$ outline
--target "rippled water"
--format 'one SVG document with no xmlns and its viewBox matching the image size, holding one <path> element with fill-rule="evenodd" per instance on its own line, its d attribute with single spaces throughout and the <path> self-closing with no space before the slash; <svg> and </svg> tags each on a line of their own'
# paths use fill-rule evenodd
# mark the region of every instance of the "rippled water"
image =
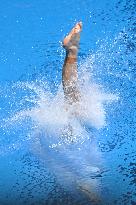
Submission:
<svg viewBox="0 0 136 205">
<path fill-rule="evenodd" d="M 0 204 L 73 204 L 99 204 L 110 205 L 114 204 L 123 205 L 136 204 L 136 162 L 135 139 L 135 32 L 135 12 L 136 8 L 135 1 L 83 1 L 51 1 L 47 2 L 40 0 L 39 2 L 33 1 L 11 2 L 2 0 L 0 11 L 0 40 L 1 44 L 0 53 L 0 135 Z M 65 53 L 59 43 L 77 20 L 83 20 L 83 30 L 81 36 L 81 43 L 79 55 L 79 81 L 82 100 L 78 107 L 72 106 L 68 109 L 64 104 L 61 82 L 61 72 Z"/>
</svg>

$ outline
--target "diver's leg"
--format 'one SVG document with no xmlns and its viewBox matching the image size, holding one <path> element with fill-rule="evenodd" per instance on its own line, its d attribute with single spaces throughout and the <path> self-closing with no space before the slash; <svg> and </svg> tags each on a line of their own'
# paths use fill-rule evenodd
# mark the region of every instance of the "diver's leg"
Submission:
<svg viewBox="0 0 136 205">
<path fill-rule="evenodd" d="M 62 76 L 62 81 L 65 97 L 66 99 L 69 103 L 76 102 L 79 100 L 79 93 L 77 87 L 77 81 L 78 77 L 77 68 L 77 58 L 79 43 L 80 38 L 80 34 L 82 27 L 82 23 L 80 22 L 76 24 L 76 25 L 71 31 L 65 38 L 63 41 L 63 46 L 66 50 L 66 55 L 63 67 Z"/>
</svg>

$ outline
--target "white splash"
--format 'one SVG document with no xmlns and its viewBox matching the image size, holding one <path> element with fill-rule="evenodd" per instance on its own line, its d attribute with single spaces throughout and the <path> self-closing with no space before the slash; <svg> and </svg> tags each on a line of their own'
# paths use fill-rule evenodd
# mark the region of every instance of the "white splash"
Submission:
<svg viewBox="0 0 136 205">
<path fill-rule="evenodd" d="M 31 120 L 33 130 L 35 128 L 40 130 L 44 129 L 46 138 L 48 136 L 50 139 L 51 144 L 48 146 L 53 147 L 59 146 L 66 143 L 76 142 L 83 143 L 86 139 L 90 138 L 91 134 L 86 132 L 86 126 L 93 127 L 97 129 L 104 127 L 106 124 L 106 114 L 105 107 L 106 103 L 110 103 L 118 99 L 117 95 L 111 94 L 107 94 L 103 91 L 102 86 L 95 83 L 92 77 L 92 72 L 90 67 L 90 72 L 87 70 L 88 66 L 93 65 L 94 56 L 90 56 L 90 58 L 87 58 L 85 62 L 80 65 L 79 70 L 80 70 L 79 77 L 79 88 L 81 96 L 80 102 L 73 105 L 66 105 L 65 102 L 62 86 L 61 84 L 56 95 L 53 95 L 47 87 L 47 82 L 23 82 L 17 83 L 13 85 L 12 89 L 16 90 L 20 93 L 25 91 L 25 95 L 23 94 L 20 100 L 20 107 L 19 111 L 15 112 L 9 119 L 3 120 L 6 128 L 10 125 L 17 124 L 23 125 L 23 121 L 27 119 Z M 32 106 L 25 106 L 28 102 Z M 21 107 L 25 107 L 22 110 Z"/>
</svg>

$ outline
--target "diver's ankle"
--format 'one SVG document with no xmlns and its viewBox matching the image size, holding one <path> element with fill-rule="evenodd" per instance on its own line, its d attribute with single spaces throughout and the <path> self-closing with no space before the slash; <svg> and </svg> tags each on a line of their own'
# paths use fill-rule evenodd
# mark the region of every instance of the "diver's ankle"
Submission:
<svg viewBox="0 0 136 205">
<path fill-rule="evenodd" d="M 71 46 L 70 48 L 66 50 L 66 56 L 71 57 L 75 57 L 73 58 L 77 57 L 78 53 L 78 48 L 75 46 Z"/>
</svg>

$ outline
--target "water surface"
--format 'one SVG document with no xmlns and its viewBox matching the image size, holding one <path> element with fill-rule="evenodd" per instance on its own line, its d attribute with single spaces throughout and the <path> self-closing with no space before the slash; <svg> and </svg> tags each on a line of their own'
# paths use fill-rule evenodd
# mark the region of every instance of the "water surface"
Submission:
<svg viewBox="0 0 136 205">
<path fill-rule="evenodd" d="M 93 204 L 93 197 L 97 198 L 98 204 L 107 204 L 130 205 L 136 204 L 136 194 L 135 162 L 136 158 L 135 145 L 135 34 L 135 12 L 136 6 L 134 0 L 124 1 L 78 1 L 52 1 L 46 2 L 41 0 L 37 1 L 7 1 L 1 0 L 0 15 L 0 109 L 0 174 L 0 204 Z M 61 73 L 65 53 L 60 42 L 73 25 L 79 20 L 83 20 L 83 30 L 81 36 L 81 42 L 79 54 L 79 75 L 81 92 L 84 99 L 81 104 L 82 114 L 78 118 L 70 114 L 76 109 L 71 107 L 68 113 L 63 106 L 63 93 L 61 83 Z"/>
</svg>

